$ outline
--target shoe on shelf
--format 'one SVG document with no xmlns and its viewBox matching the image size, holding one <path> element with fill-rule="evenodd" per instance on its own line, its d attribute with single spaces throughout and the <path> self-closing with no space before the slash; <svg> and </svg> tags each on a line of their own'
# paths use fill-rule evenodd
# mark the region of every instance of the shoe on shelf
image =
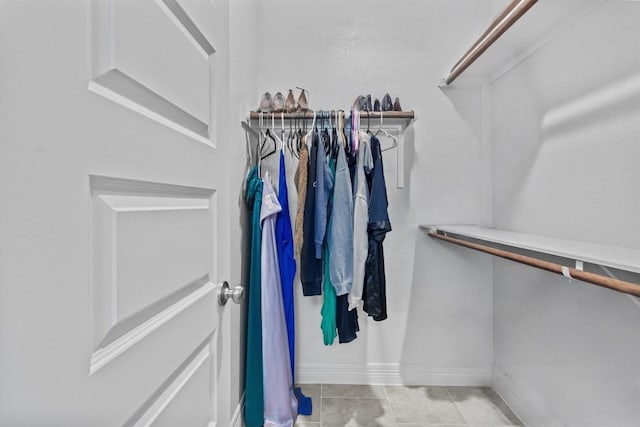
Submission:
<svg viewBox="0 0 640 427">
<path fill-rule="evenodd" d="M 272 110 L 272 97 L 270 93 L 266 92 L 262 95 L 258 109 L 258 112 L 266 113 L 270 113 Z"/>
<path fill-rule="evenodd" d="M 302 88 L 298 88 L 302 91 L 301 92 L 298 98 L 298 103 L 297 107 L 298 111 L 305 111 L 309 110 L 308 101 L 307 97 L 305 94 L 306 90 Z"/>
<path fill-rule="evenodd" d="M 389 94 L 387 92 L 382 99 L 381 110 L 386 112 L 387 111 L 393 111 L 393 103 L 391 98 Z"/>
<path fill-rule="evenodd" d="M 272 100 L 272 111 L 275 113 L 283 112 L 285 107 L 285 101 L 284 97 L 281 92 L 277 92 L 274 96 Z"/>
<path fill-rule="evenodd" d="M 399 98 L 397 97 L 396 96 L 393 106 L 393 111 L 402 111 L 402 109 Z"/>
<path fill-rule="evenodd" d="M 370 94 L 365 97 L 365 101 L 364 110 L 369 112 L 373 110 L 372 105 L 372 99 Z"/>
<path fill-rule="evenodd" d="M 379 99 L 376 98 L 373 105 L 373 111 L 376 112 L 380 112 L 381 110 L 381 105 Z"/>
<path fill-rule="evenodd" d="M 353 110 L 362 111 L 362 110 L 364 103 L 364 96 L 360 95 L 358 95 L 354 101 L 352 107 Z"/>
<path fill-rule="evenodd" d="M 285 112 L 290 113 L 295 112 L 296 108 L 296 102 L 293 93 L 291 89 L 289 89 L 289 92 L 285 101 L 284 106 Z"/>
</svg>

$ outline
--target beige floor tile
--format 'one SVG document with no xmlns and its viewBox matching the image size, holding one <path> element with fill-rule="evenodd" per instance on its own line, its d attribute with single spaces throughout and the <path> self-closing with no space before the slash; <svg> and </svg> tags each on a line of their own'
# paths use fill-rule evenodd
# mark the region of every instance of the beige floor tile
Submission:
<svg viewBox="0 0 640 427">
<path fill-rule="evenodd" d="M 323 397 L 322 402 L 322 427 L 396 427 L 391 411 L 389 403 L 384 399 L 350 398 L 329 398 Z"/>
<path fill-rule="evenodd" d="M 451 398 L 445 387 L 392 386 L 385 386 L 386 392 L 390 402 L 394 418 L 397 423 L 438 424 L 465 424 L 465 420 Z"/>
<path fill-rule="evenodd" d="M 478 426 L 522 426 L 523 424 L 519 419 L 494 390 L 487 387 L 447 387 L 456 405 L 469 425 Z"/>
<path fill-rule="evenodd" d="M 312 414 L 309 416 L 299 415 L 297 421 L 301 425 L 306 425 L 304 423 L 319 423 L 321 420 L 321 384 L 300 384 L 295 387 L 300 387 L 304 395 L 312 399 Z"/>
<path fill-rule="evenodd" d="M 322 397 L 337 397 L 360 398 L 373 398 L 384 399 L 386 398 L 383 386 L 379 385 L 352 385 L 330 384 L 322 384 Z"/>
<path fill-rule="evenodd" d="M 470 427 L 467 423 L 462 424 L 434 424 L 414 423 L 397 423 L 396 426 L 399 427 Z"/>
</svg>

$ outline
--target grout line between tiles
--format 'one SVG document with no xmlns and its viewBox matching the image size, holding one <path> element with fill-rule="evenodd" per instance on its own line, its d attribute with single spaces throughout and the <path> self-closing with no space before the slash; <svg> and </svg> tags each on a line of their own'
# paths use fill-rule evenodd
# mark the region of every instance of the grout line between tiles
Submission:
<svg viewBox="0 0 640 427">
<path fill-rule="evenodd" d="M 365 397 L 357 396 L 325 396 L 322 398 L 333 399 L 359 399 L 380 400 L 386 400 L 386 397 L 373 397 L 369 396 Z"/>
<path fill-rule="evenodd" d="M 385 398 L 389 408 L 392 418 L 393 422 L 396 424 L 398 424 L 393 408 L 393 406 L 389 398 L 385 385 L 382 385 Z"/>
<path fill-rule="evenodd" d="M 320 415 L 319 417 L 320 421 L 320 426 L 322 426 L 323 420 L 323 388 L 324 386 L 321 382 L 320 387 L 320 409 L 319 407 Z"/>
<path fill-rule="evenodd" d="M 453 396 L 450 392 L 449 387 L 446 386 L 444 387 L 451 400 L 465 422 L 465 425 L 469 425 L 469 422 L 464 415 Z"/>
</svg>

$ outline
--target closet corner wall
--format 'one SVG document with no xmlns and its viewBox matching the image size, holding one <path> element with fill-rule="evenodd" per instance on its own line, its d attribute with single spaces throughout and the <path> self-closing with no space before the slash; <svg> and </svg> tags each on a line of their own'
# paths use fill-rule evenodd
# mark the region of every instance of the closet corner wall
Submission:
<svg viewBox="0 0 640 427">
<path fill-rule="evenodd" d="M 640 249 L 640 200 L 637 195 L 640 184 L 640 129 L 637 125 L 640 115 L 640 3 L 634 2 L 590 0 L 557 2 L 540 1 L 449 86 L 441 87 L 463 117 L 472 106 L 483 102 L 483 112 L 475 121 L 488 117 L 489 129 L 482 129 L 489 138 L 491 177 L 491 225 L 499 230 L 561 239 L 584 246 L 595 245 L 612 248 L 603 252 L 615 258 L 617 250 L 636 255 Z M 490 261 L 494 312 L 492 384 L 528 426 L 568 425 L 633 425 L 640 416 L 640 409 L 628 399 L 639 399 L 637 373 L 640 348 L 633 344 L 640 324 L 639 299 L 497 258 Z M 605 271 L 595 264 L 585 263 L 585 269 L 635 283 L 640 282 L 640 257 L 633 255 L 627 267 Z M 471 259 L 489 257 L 433 240 L 434 251 L 446 251 L 463 265 Z M 574 262 L 551 255 L 553 261 Z M 585 408 L 585 402 L 592 402 L 595 406 Z"/>
</svg>

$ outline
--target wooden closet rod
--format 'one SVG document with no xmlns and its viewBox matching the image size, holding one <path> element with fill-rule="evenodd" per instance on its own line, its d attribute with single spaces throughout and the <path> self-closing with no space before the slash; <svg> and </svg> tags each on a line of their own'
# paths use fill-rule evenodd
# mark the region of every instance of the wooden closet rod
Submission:
<svg viewBox="0 0 640 427">
<path fill-rule="evenodd" d="M 476 60 L 505 32 L 533 6 L 539 0 L 513 0 L 500 14 L 491 24 L 482 35 L 461 58 L 454 66 L 451 70 L 449 76 L 445 79 L 445 83 L 449 85 Z"/>
<path fill-rule="evenodd" d="M 434 230 L 430 230 L 428 233 L 430 237 L 436 238 L 451 243 L 517 262 L 538 268 L 564 276 L 563 268 L 567 270 L 572 278 L 584 281 L 599 286 L 607 288 L 623 293 L 634 295 L 640 297 L 640 284 L 628 282 L 613 278 L 572 268 L 565 267 L 559 264 L 550 262 L 504 250 L 499 249 L 488 246 L 475 243 L 441 234 Z"/>
</svg>

